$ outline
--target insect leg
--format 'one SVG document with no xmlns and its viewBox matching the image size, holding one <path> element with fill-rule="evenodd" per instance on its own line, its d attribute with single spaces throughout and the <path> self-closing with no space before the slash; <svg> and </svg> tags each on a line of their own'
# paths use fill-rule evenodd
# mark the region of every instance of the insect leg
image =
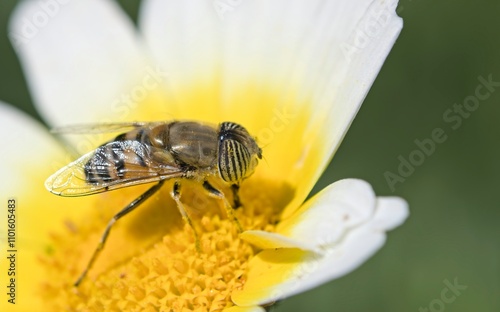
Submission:
<svg viewBox="0 0 500 312">
<path fill-rule="evenodd" d="M 209 193 L 212 196 L 223 201 L 224 206 L 226 210 L 226 212 L 229 218 L 235 223 L 237 227 L 240 232 L 243 232 L 243 229 L 239 221 L 234 214 L 233 209 L 233 208 L 228 201 L 222 192 L 217 189 L 211 185 L 208 181 L 204 181 L 203 186 Z"/>
<path fill-rule="evenodd" d="M 194 227 L 190 218 L 184 206 L 180 200 L 180 184 L 177 180 L 174 183 L 173 189 L 171 193 L 171 197 L 173 198 L 177 205 L 179 211 L 184 221 L 190 226 L 193 231 L 195 238 L 195 246 L 198 252 L 201 252 L 201 250 L 199 238 L 195 228 Z"/>
<path fill-rule="evenodd" d="M 150 197 L 160 189 L 164 182 L 164 179 L 157 184 L 148 189 L 148 190 L 133 201 L 123 209 L 115 215 L 113 217 L 109 222 L 104 232 L 101 237 L 100 241 L 93 254 L 85 269 L 78 279 L 74 284 L 75 287 L 78 287 L 95 261 L 102 250 L 107 239 L 111 229 L 115 222 L 139 206 L 143 202 Z"/>
<path fill-rule="evenodd" d="M 231 187 L 231 189 L 233 193 L 234 207 L 232 208 L 236 209 L 242 206 L 239 195 L 239 184 L 232 184 Z"/>
</svg>

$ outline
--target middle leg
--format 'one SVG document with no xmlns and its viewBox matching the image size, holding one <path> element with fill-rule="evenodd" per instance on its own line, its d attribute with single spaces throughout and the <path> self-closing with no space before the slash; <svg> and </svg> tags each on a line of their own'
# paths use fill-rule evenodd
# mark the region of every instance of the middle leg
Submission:
<svg viewBox="0 0 500 312">
<path fill-rule="evenodd" d="M 239 195 L 239 184 L 233 184 L 232 183 L 231 188 L 233 195 L 234 206 L 232 207 L 235 209 L 239 208 L 242 206 L 241 201 Z"/>
<path fill-rule="evenodd" d="M 174 183 L 173 189 L 171 193 L 171 197 L 173 198 L 177 205 L 179 212 L 180 212 L 183 219 L 191 228 L 194 234 L 195 240 L 195 246 L 197 251 L 201 253 L 201 247 L 199 237 L 196 230 L 193 225 L 192 221 L 187 212 L 183 204 L 180 200 L 181 193 L 180 192 L 180 184 L 177 180 Z"/>
</svg>

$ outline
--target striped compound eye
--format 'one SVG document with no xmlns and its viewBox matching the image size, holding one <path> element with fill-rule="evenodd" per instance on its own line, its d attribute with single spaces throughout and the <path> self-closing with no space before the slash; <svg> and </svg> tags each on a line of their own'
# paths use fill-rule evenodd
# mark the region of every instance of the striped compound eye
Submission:
<svg viewBox="0 0 500 312">
<path fill-rule="evenodd" d="M 230 183 L 237 183 L 241 181 L 252 173 L 257 163 L 256 159 L 260 154 L 260 149 L 253 138 L 249 134 L 246 129 L 239 125 L 231 122 L 225 122 L 220 125 L 219 136 L 219 141 L 218 162 L 220 175 L 223 180 Z"/>
<path fill-rule="evenodd" d="M 221 142 L 219 149 L 219 171 L 221 176 L 224 181 L 229 182 L 237 182 L 242 180 L 247 174 L 251 160 L 250 154 L 245 146 L 239 142 L 235 140 L 231 139 L 226 139 Z"/>
</svg>

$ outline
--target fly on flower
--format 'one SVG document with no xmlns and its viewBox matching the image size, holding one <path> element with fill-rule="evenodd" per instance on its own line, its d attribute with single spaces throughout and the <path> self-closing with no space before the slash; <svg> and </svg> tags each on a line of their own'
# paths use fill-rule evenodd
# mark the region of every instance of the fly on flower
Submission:
<svg viewBox="0 0 500 312">
<path fill-rule="evenodd" d="M 262 152 L 255 140 L 243 126 L 232 122 L 222 122 L 218 127 L 191 121 L 175 121 L 169 122 L 134 123 L 121 123 L 75 126 L 56 129 L 55 132 L 64 133 L 113 132 L 124 132 L 111 140 L 59 170 L 46 180 L 45 185 L 50 192 L 62 196 L 81 196 L 99 193 L 136 185 L 155 182 L 157 183 L 116 214 L 109 222 L 98 245 L 85 269 L 74 285 L 79 285 L 103 248 L 113 224 L 119 219 L 132 211 L 159 190 L 166 180 L 175 180 L 171 194 L 183 218 L 193 230 L 197 247 L 199 251 L 199 239 L 186 210 L 180 200 L 181 181 L 187 179 L 195 181 L 203 185 L 210 195 L 222 201 L 229 218 L 233 220 L 240 231 L 243 229 L 231 210 L 241 205 L 238 194 L 240 183 L 252 174 L 262 156 Z M 222 192 L 208 181 L 212 176 L 231 186 L 235 205 L 230 204 Z"/>
</svg>

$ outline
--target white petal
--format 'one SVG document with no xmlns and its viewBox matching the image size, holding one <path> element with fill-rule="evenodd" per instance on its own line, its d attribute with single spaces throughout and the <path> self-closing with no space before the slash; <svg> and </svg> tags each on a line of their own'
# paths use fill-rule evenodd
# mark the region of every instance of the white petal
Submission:
<svg viewBox="0 0 500 312">
<path fill-rule="evenodd" d="M 404 199 L 397 197 L 377 197 L 377 206 L 375 214 L 372 220 L 370 221 L 374 229 L 384 230 L 389 231 L 401 225 L 406 219 L 409 215 L 409 211 L 408 204 Z"/>
<path fill-rule="evenodd" d="M 171 82 L 174 86 L 200 79 L 213 79 L 223 60 L 221 53 L 222 45 L 220 41 L 222 26 L 217 18 L 211 1 L 186 0 L 182 1 L 148 0 L 142 3 L 139 18 L 139 26 L 144 36 L 146 43 L 150 49 L 153 59 L 173 77 Z"/>
<path fill-rule="evenodd" d="M 276 301 L 306 291 L 324 283 L 347 274 L 357 268 L 377 251 L 385 242 L 385 233 L 378 231 L 373 231 L 367 227 L 362 227 L 352 231 L 343 239 L 341 243 L 330 249 L 323 255 L 305 252 L 303 257 L 298 261 L 277 261 L 273 259 L 294 259 L 287 253 L 293 253 L 293 249 L 280 249 L 264 250 L 250 262 L 250 270 L 247 282 L 242 291 L 233 294 L 232 299 L 235 303 L 242 306 L 251 305 L 260 305 Z M 272 280 L 268 281 L 264 276 L 273 276 Z"/>
<path fill-rule="evenodd" d="M 140 92 L 152 93 L 145 84 L 153 85 L 155 81 L 164 79 L 164 74 L 148 64 L 133 24 L 113 0 L 87 0 L 85 1 L 54 1 L 50 2 L 34 1 L 22 1 L 14 12 L 10 21 L 10 36 L 19 56 L 36 105 L 44 118 L 53 125 L 62 125 L 86 122 L 94 122 L 134 120 L 142 117 L 133 113 L 136 105 L 145 95 Z M 159 108 L 152 106 L 150 114 L 154 117 L 159 114 Z"/>
<path fill-rule="evenodd" d="M 34 306 L 39 310 L 47 310 L 40 294 L 39 285 L 50 278 L 44 270 L 40 269 L 40 256 L 47 252 L 47 246 L 51 246 L 53 242 L 48 234 L 61 227 L 63 221 L 82 216 L 83 209 L 76 209 L 72 207 L 83 207 L 81 198 L 69 203 L 62 198 L 49 193 L 44 186 L 44 180 L 54 171 L 65 163 L 65 153 L 55 140 L 49 134 L 46 128 L 13 107 L 0 102 L 0 133 L 2 133 L 2 151 L 0 155 L 0 191 L 3 203 L 0 207 L 0 219 L 5 222 L 0 227 L 0 233 L 1 237 L 7 237 L 7 200 L 12 199 L 16 201 L 16 235 L 15 246 L 21 256 L 17 260 L 17 266 L 22 269 L 16 277 L 17 285 L 22 285 L 22 293 L 31 300 L 16 300 L 16 307 L 20 311 L 32 311 Z M 12 304 L 3 299 L 0 305 L 0 311 L 12 311 Z M 89 197 L 87 203 L 91 202 Z"/>
<path fill-rule="evenodd" d="M 0 132 L 4 134 L 2 137 L 2 144 L 4 148 L 0 154 L 0 171 L 4 178 L 0 179 L 0 188 L 5 196 L 18 196 L 19 192 L 25 190 L 29 186 L 30 180 L 30 174 L 34 175 L 45 172 L 47 178 L 54 168 L 58 168 L 62 164 L 56 162 L 56 156 L 60 159 L 63 154 L 62 150 L 55 140 L 50 136 L 46 128 L 18 110 L 7 104 L 0 102 Z M 43 188 L 43 181 L 38 187 Z"/>
<path fill-rule="evenodd" d="M 397 197 L 376 197 L 370 185 L 364 181 L 355 179 L 345 179 L 332 184 L 305 203 L 296 213 L 287 219 L 280 222 L 277 228 L 277 233 L 271 233 L 263 231 L 251 230 L 243 232 L 240 237 L 249 243 L 261 249 L 294 248 L 321 253 L 326 246 L 334 244 L 344 237 L 347 232 L 360 225 L 365 226 L 369 225 L 374 229 L 382 231 L 389 231 L 400 225 L 405 221 L 409 214 L 408 204 L 404 199 Z"/>
<path fill-rule="evenodd" d="M 8 134 L 2 137 L 2 143 L 5 148 L 0 155 L 0 172 L 4 178 L 0 179 L 0 188 L 2 195 L 17 198 L 20 203 L 18 208 L 24 216 L 23 221 L 24 227 L 19 231 L 23 231 L 24 238 L 32 243 L 49 240 L 47 236 L 41 234 L 49 233 L 52 229 L 62 224 L 62 219 L 78 216 L 82 209 L 61 209 L 61 207 L 68 207 L 68 203 L 61 197 L 51 194 L 44 186 L 44 181 L 55 171 L 68 163 L 71 157 L 49 133 L 46 128 L 25 114 L 9 105 L 0 102 L 0 133 Z M 78 206 L 83 202 L 90 203 L 93 199 L 84 197 L 71 200 L 71 205 Z M 33 238 L 33 232 L 37 235 Z M 4 204 L 1 208 L 6 208 Z"/>
<path fill-rule="evenodd" d="M 340 78 L 332 78 L 331 89 L 327 92 L 326 97 L 330 97 L 333 105 L 329 115 L 329 124 L 333 132 L 332 141 L 332 148 L 337 148 L 370 88 L 393 45 L 402 27 L 402 21 L 395 13 L 397 1 L 374 0 L 357 26 L 350 34 L 345 44 L 349 45 L 355 49 L 353 53 L 343 57 L 348 59 L 341 69 L 345 77 Z M 357 43 L 364 35 L 369 41 L 365 44 Z"/>
<path fill-rule="evenodd" d="M 365 181 L 354 179 L 344 179 L 336 182 L 324 189 L 315 196 L 309 200 L 294 214 L 281 222 L 277 228 L 277 233 L 281 234 L 293 240 L 296 240 L 305 245 L 312 245 L 318 248 L 335 243 L 344 236 L 347 231 L 364 223 L 372 217 L 375 209 L 375 195 L 370 185 Z"/>
<path fill-rule="evenodd" d="M 340 239 L 329 245 L 323 245 L 322 253 L 316 253 L 305 251 L 300 252 L 292 248 L 267 249 L 258 254 L 249 264 L 250 269 L 247 282 L 241 292 L 237 292 L 231 297 L 237 305 L 260 305 L 276 301 L 310 289 L 329 281 L 345 275 L 357 268 L 382 247 L 386 239 L 385 231 L 392 229 L 402 223 L 408 215 L 408 206 L 404 200 L 397 198 L 379 198 L 374 212 L 364 222 L 345 231 Z M 320 223 L 328 221 L 328 216 L 324 221 L 311 214 L 318 227 L 322 227 Z M 309 222 L 309 231 L 315 231 L 314 222 Z M 328 236 L 328 232 L 322 234 Z M 320 232 L 315 233 L 322 236 Z M 305 236 L 307 231 L 303 232 Z"/>
<path fill-rule="evenodd" d="M 402 21 L 395 13 L 396 1 L 375 0 L 359 2 L 347 1 L 331 1 L 333 15 L 322 20 L 328 25 L 328 20 L 337 20 L 330 28 L 330 36 L 325 36 L 325 31 L 320 31 L 315 41 L 316 45 L 311 45 L 309 62 L 303 63 L 304 70 L 308 75 L 297 74 L 297 84 L 308 85 L 315 104 L 312 122 L 320 125 L 322 136 L 321 140 L 326 149 L 325 155 L 321 160 L 317 170 L 313 176 L 313 182 L 318 178 L 339 146 L 393 45 L 402 27 Z M 285 217 L 294 211 L 296 203 L 292 203 L 283 213 Z M 303 189 L 309 191 L 312 185 L 307 185 Z M 335 28 L 342 29 L 341 33 L 335 32 Z M 311 147 L 318 143 L 310 140 Z M 324 41 L 330 42 L 325 46 Z M 304 148 L 309 148 L 305 143 Z"/>
</svg>

